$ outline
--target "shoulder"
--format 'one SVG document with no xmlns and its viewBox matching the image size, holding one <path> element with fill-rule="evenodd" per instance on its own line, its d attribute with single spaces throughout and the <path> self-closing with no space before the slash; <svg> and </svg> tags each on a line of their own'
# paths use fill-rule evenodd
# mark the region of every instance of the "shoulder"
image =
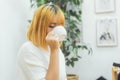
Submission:
<svg viewBox="0 0 120 80">
<path fill-rule="evenodd" d="M 31 41 L 26 41 L 28 42 L 24 42 L 21 47 L 22 49 L 22 47 L 25 48 L 32 47 L 33 45 Z"/>
<path fill-rule="evenodd" d="M 47 63 L 48 60 L 49 58 L 48 52 L 44 50 L 43 49 L 36 46 L 31 42 L 30 41 L 23 43 L 23 44 L 20 48 L 17 56 L 18 58 L 17 57 L 18 61 L 19 62 L 23 64 L 24 63 L 30 63 L 31 64 L 35 63 L 36 65 L 36 62 L 42 63 L 45 62 Z M 42 62 L 40 62 L 40 61 L 41 61 Z M 32 62 L 33 63 L 31 63 L 31 62 Z M 46 60 L 47 60 L 47 61 L 46 61 Z"/>
<path fill-rule="evenodd" d="M 36 47 L 31 41 L 26 41 L 28 42 L 23 43 L 19 50 L 20 51 L 33 51 L 37 49 L 37 45 Z"/>
<path fill-rule="evenodd" d="M 24 43 L 23 44 L 20 48 L 19 50 L 19 54 L 23 54 L 23 55 L 27 54 L 28 55 L 33 55 L 31 54 L 36 55 L 40 55 L 38 56 L 42 55 L 41 56 L 46 54 L 44 53 L 48 53 L 48 52 L 39 47 L 35 45 L 30 41 L 28 41 Z"/>
<path fill-rule="evenodd" d="M 23 43 L 18 52 L 18 56 L 17 54 L 18 58 L 18 59 L 22 60 L 23 59 L 27 60 L 31 60 L 31 57 L 33 59 L 37 59 L 43 57 L 42 54 L 45 53 L 41 50 L 39 49 L 41 48 L 39 48 L 32 43 L 33 42 L 28 41 L 24 43 Z"/>
<path fill-rule="evenodd" d="M 36 52 L 37 48 L 37 46 L 33 45 L 33 43 L 29 41 L 25 42 L 24 42 L 20 48 L 18 52 L 18 55 L 31 55 Z"/>
</svg>

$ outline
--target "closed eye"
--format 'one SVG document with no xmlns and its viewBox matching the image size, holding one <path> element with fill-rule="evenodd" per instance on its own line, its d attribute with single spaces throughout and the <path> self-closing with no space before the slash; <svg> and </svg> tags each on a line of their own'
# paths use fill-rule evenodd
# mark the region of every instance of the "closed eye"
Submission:
<svg viewBox="0 0 120 80">
<path fill-rule="evenodd" d="M 56 26 L 49 26 L 49 28 L 54 28 Z"/>
</svg>

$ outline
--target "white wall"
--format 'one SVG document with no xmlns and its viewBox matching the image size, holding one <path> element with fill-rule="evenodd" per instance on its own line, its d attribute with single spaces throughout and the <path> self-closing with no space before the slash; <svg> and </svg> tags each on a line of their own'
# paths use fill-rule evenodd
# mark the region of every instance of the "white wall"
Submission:
<svg viewBox="0 0 120 80">
<path fill-rule="evenodd" d="M 27 22 L 30 7 L 29 0 L 0 0 L 0 80 L 15 80 L 15 75 L 16 69 L 15 69 L 16 67 L 15 66 L 16 56 L 18 52 L 18 50 L 22 43 L 26 40 L 25 36 L 25 32 L 27 28 L 28 24 L 28 20 Z"/>
<path fill-rule="evenodd" d="M 119 37 L 120 33 L 120 7 L 119 3 L 120 5 L 120 0 L 114 0 L 116 1 L 115 4 L 116 9 L 115 12 L 112 13 L 98 14 L 95 13 L 95 9 L 94 2 L 96 0 L 82 0 L 84 1 L 82 10 L 83 10 L 82 16 L 83 22 L 83 36 L 84 42 L 85 42 L 91 46 L 93 50 L 93 54 L 92 55 L 82 54 L 83 58 L 79 60 L 74 68 L 67 67 L 67 72 L 70 73 L 75 73 L 79 75 L 79 80 L 96 80 L 99 76 L 103 76 L 108 80 L 112 80 L 112 76 L 110 75 L 112 75 L 111 70 L 113 62 L 117 62 L 120 63 L 120 35 Z M 118 40 L 118 46 L 116 47 L 97 47 L 96 44 L 96 20 L 100 18 L 104 18 L 102 17 L 113 17 L 117 18 L 118 22 L 117 28 Z"/>
</svg>

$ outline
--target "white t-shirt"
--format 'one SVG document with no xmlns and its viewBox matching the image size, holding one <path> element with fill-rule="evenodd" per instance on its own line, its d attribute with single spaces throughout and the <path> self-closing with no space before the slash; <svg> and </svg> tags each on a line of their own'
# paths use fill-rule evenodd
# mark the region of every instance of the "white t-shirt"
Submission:
<svg viewBox="0 0 120 80">
<path fill-rule="evenodd" d="M 18 56 L 17 60 L 18 58 L 17 64 L 18 62 L 18 71 L 17 80 L 45 80 L 46 74 L 48 69 L 50 56 L 50 51 L 47 51 L 32 44 L 33 43 L 29 41 L 25 43 L 24 43 L 20 49 L 19 52 Z M 59 50 L 59 73 L 60 71 L 59 76 L 59 80 L 66 80 L 66 76 L 65 65 L 65 59 L 63 54 L 60 48 Z"/>
</svg>

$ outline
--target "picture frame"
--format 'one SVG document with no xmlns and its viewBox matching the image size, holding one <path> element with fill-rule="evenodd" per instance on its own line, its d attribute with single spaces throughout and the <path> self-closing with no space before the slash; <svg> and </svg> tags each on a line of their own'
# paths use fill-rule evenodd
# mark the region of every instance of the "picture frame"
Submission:
<svg viewBox="0 0 120 80">
<path fill-rule="evenodd" d="M 97 23 L 96 27 L 97 25 L 97 30 L 95 31 L 97 31 L 96 35 L 97 33 L 97 46 L 117 46 L 117 19 L 115 18 L 105 18 L 103 19 L 99 19 L 98 18 Z"/>
<path fill-rule="evenodd" d="M 95 12 L 98 13 L 112 12 L 116 11 L 115 10 L 115 0 L 95 0 Z"/>
</svg>

